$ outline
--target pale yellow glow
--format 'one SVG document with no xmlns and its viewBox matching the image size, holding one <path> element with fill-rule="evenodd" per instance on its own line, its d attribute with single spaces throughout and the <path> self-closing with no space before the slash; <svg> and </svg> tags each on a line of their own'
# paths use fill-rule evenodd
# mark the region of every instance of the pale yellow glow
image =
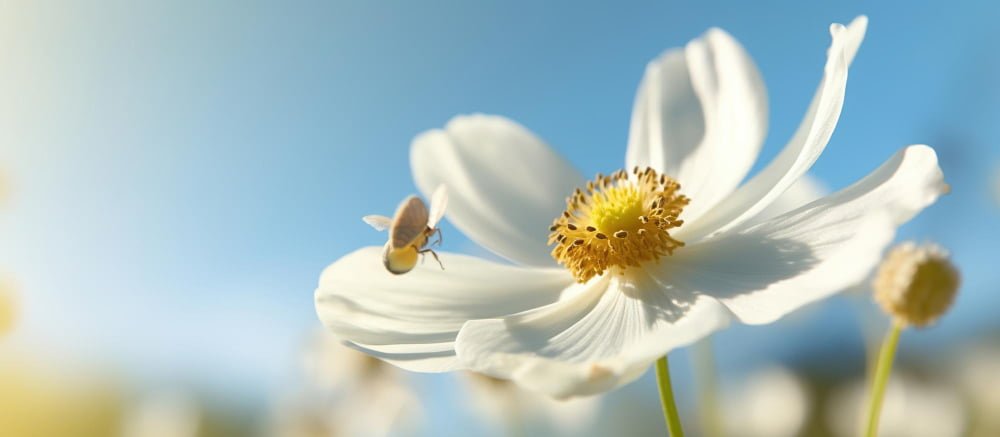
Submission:
<svg viewBox="0 0 1000 437">
<path fill-rule="evenodd" d="M 4 335 L 13 328 L 16 317 L 16 303 L 13 293 L 10 288 L 6 283 L 0 282 L 0 335 Z"/>
<path fill-rule="evenodd" d="M 116 435 L 120 427 L 122 400 L 120 393 L 116 386 L 105 379 L 58 371 L 47 371 L 45 366 L 35 362 L 18 361 L 6 356 L 0 363 L 0 436 L 103 436 Z"/>
</svg>

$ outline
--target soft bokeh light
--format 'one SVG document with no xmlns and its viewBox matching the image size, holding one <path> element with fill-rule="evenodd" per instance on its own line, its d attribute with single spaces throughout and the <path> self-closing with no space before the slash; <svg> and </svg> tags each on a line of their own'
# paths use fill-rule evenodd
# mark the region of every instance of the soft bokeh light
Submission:
<svg viewBox="0 0 1000 437">
<path fill-rule="evenodd" d="M 890 380 L 878 435 L 890 437 L 943 437 L 964 435 L 966 428 L 966 412 L 958 390 L 936 381 L 922 381 L 913 377 L 897 376 Z M 828 404 L 827 421 L 836 436 L 855 436 L 862 427 L 862 421 L 867 404 L 867 388 L 864 381 L 857 381 L 839 388 Z"/>
<path fill-rule="evenodd" d="M 39 1 L 4 2 L 0 10 L 0 223 L 0 435 L 137 435 L 175 425 L 175 435 L 236 435 L 331 432 L 333 417 L 378 422 L 355 409 L 371 401 L 331 394 L 330 386 L 340 359 L 327 363 L 310 346 L 319 327 L 312 295 L 323 267 L 357 248 L 386 241 L 359 219 L 366 214 L 392 211 L 401 197 L 416 192 L 408 163 L 412 137 L 461 113 L 482 112 L 506 115 L 536 131 L 586 174 L 612 171 L 621 166 L 633 97 L 647 62 L 667 48 L 681 46 L 711 27 L 725 28 L 748 49 L 769 87 L 770 127 L 757 172 L 793 133 L 821 76 L 829 24 L 867 13 L 872 23 L 849 77 L 845 109 L 830 145 L 810 172 L 825 188 L 842 189 L 906 144 L 927 143 L 937 150 L 952 192 L 901 230 L 899 239 L 941 242 L 963 273 L 963 285 L 952 309 L 932 328 L 903 335 L 899 359 L 925 372 L 890 387 L 883 423 L 887 435 L 997 434 L 995 382 L 1000 277 L 993 248 L 1000 239 L 1000 147 L 999 5 L 992 2 L 899 5 L 886 2 L 788 3 L 651 2 L 626 5 L 528 1 L 383 3 L 330 1 L 256 2 Z M 819 435 L 854 435 L 866 357 L 863 328 L 881 334 L 884 323 L 866 295 L 819 304 L 776 325 L 732 328 L 713 337 L 723 393 L 739 393 L 758 405 L 780 405 L 808 393 L 812 408 L 800 426 Z M 404 396 L 419 412 L 396 433 L 424 435 L 500 435 L 506 430 L 468 403 L 468 387 L 451 375 L 404 375 Z M 663 433 L 650 374 L 622 390 L 602 397 L 574 434 Z M 688 353 L 682 350 L 672 361 L 679 398 L 694 400 L 696 391 Z M 788 395 L 759 394 L 750 376 L 777 366 L 791 370 L 774 383 Z M 444 222 L 444 249 L 491 257 Z M 790 423 L 760 423 L 772 436 L 796 426 L 799 411 L 787 410 Z M 681 402 L 686 424 L 696 424 L 695 405 Z M 747 424 L 761 416 L 747 408 Z"/>
<path fill-rule="evenodd" d="M 725 407 L 723 411 L 726 423 L 726 435 L 751 437 L 758 436 L 762 437 L 767 436 L 773 437 L 801 435 L 813 407 L 808 387 L 802 379 L 787 369 L 776 367 L 759 370 L 745 378 L 743 383 L 730 391 L 724 401 Z"/>
<path fill-rule="evenodd" d="M 13 291 L 13 286 L 6 280 L 0 278 L 0 335 L 3 335 L 14 328 L 17 312 L 17 305 L 16 298 Z"/>
<path fill-rule="evenodd" d="M 39 362 L 32 358 L 14 354 L 9 349 L 0 349 L 0 431 L 0 435 L 11 436 L 51 435 L 100 436 L 116 435 L 119 431 L 125 403 L 122 385 L 111 376 L 92 369 L 58 367 L 51 363 Z"/>
</svg>

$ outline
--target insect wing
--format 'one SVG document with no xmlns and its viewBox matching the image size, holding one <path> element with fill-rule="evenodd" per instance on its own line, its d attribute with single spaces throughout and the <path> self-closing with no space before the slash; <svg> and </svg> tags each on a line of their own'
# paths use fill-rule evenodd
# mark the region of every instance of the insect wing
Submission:
<svg viewBox="0 0 1000 437">
<path fill-rule="evenodd" d="M 384 231 L 390 228 L 392 223 L 392 219 L 388 217 L 379 215 L 367 215 L 362 218 L 363 221 L 378 231 Z"/>
<path fill-rule="evenodd" d="M 448 202 L 448 193 L 445 185 L 442 184 L 436 189 L 431 198 L 430 212 L 427 226 L 431 228 L 435 228 L 440 220 L 443 216 Z"/>
<path fill-rule="evenodd" d="M 390 242 L 393 248 L 403 248 L 413 243 L 416 239 L 422 235 L 427 228 L 428 218 L 428 212 L 425 204 L 418 196 L 410 196 L 401 203 L 396 212 L 390 228 Z"/>
</svg>

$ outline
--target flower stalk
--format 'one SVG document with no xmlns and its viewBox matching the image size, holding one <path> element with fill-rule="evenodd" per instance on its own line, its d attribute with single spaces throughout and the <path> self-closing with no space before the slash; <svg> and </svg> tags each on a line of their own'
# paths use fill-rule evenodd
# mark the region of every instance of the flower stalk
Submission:
<svg viewBox="0 0 1000 437">
<path fill-rule="evenodd" d="M 693 358 L 694 371 L 699 393 L 698 400 L 699 417 L 702 433 L 705 437 L 720 437 L 724 435 L 719 407 L 717 372 L 714 350 L 711 335 L 693 345 L 690 350 Z"/>
<path fill-rule="evenodd" d="M 683 437 L 684 435 L 674 397 L 670 377 L 667 356 L 664 356 L 656 361 L 656 374 L 661 403 L 667 428 L 671 437 Z"/>
<path fill-rule="evenodd" d="M 872 387 L 865 432 L 865 437 L 875 437 L 877 434 L 880 414 L 885 392 L 895 355 L 900 334 L 903 328 L 899 322 L 894 321 L 882 345 L 877 362 L 874 376 L 872 380 Z"/>
</svg>

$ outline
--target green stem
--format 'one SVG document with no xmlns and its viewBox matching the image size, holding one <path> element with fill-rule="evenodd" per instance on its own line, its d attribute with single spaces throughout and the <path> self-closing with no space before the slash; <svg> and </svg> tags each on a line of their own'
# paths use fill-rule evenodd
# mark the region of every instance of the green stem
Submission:
<svg viewBox="0 0 1000 437">
<path fill-rule="evenodd" d="M 656 361 L 656 372 L 659 391 L 664 416 L 670 437 L 683 437 L 684 433 L 682 428 L 678 411 L 674 399 L 669 372 L 667 357 L 665 356 Z"/>
<path fill-rule="evenodd" d="M 900 324 L 894 322 L 883 342 L 879 355 L 873 379 L 865 436 L 870 437 L 875 437 L 877 434 L 880 414 L 885 391 L 888 381 L 902 328 Z"/>
</svg>

